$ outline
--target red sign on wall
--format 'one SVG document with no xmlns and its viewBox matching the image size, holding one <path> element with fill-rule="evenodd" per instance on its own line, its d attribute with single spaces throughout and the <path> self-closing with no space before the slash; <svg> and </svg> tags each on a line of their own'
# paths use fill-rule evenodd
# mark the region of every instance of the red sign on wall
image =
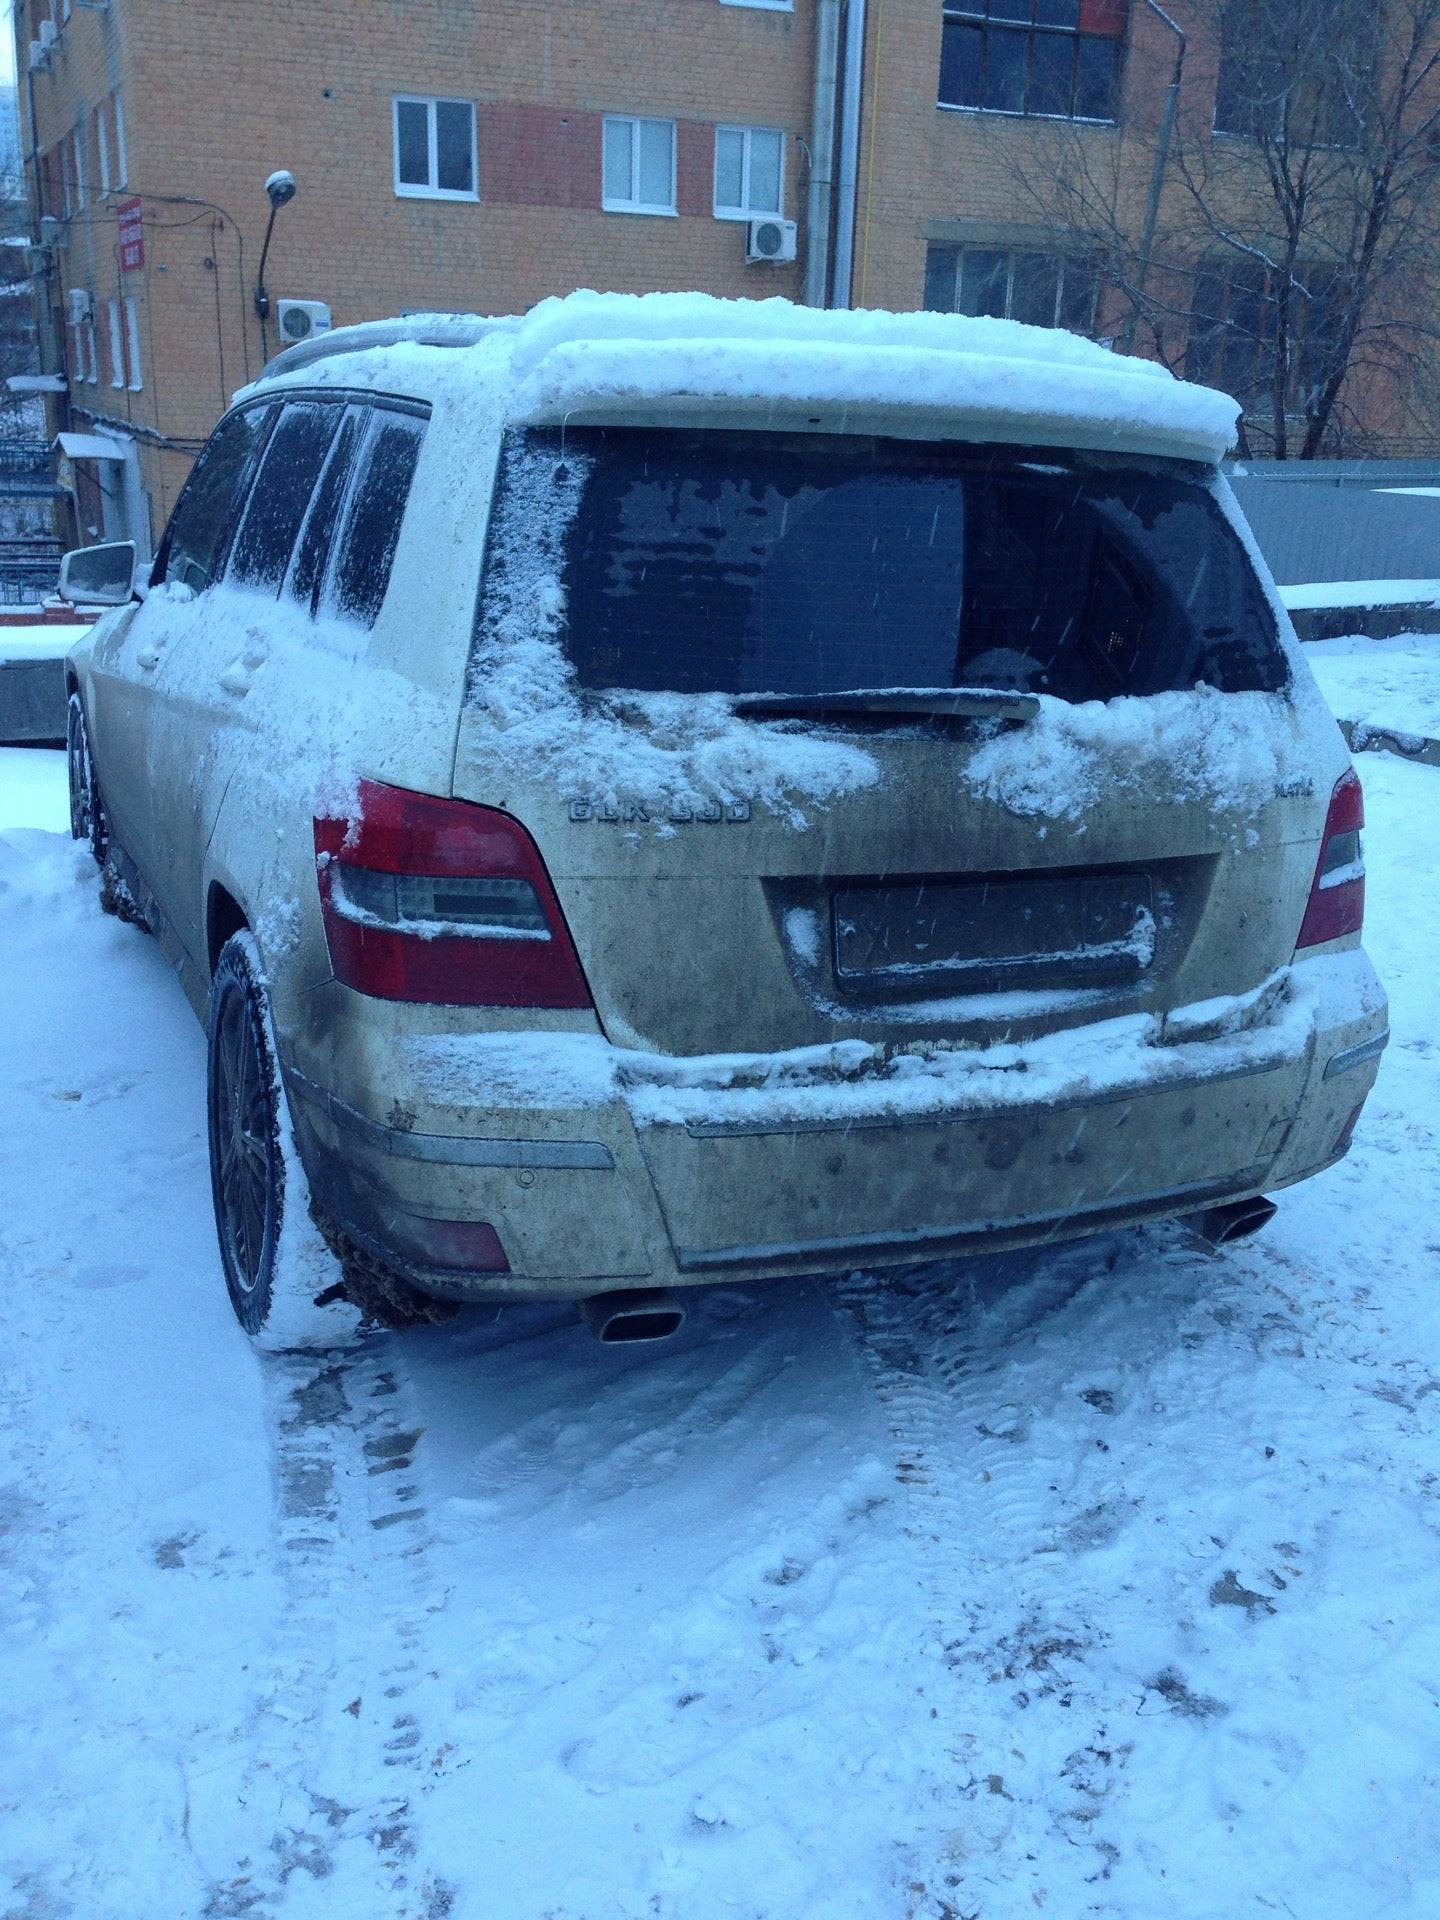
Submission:
<svg viewBox="0 0 1440 1920">
<path fill-rule="evenodd" d="M 143 271 L 145 263 L 141 200 L 137 196 L 122 203 L 116 209 L 118 222 L 120 269 L 125 273 Z"/>
</svg>

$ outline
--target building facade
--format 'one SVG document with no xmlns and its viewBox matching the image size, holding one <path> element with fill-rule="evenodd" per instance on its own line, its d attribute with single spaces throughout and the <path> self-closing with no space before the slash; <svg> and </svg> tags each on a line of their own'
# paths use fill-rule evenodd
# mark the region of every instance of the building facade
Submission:
<svg viewBox="0 0 1440 1920">
<path fill-rule="evenodd" d="M 50 405 L 78 540 L 158 537 L 194 454 L 228 399 L 296 330 L 425 310 L 515 311 L 570 288 L 675 289 L 893 308 L 960 308 L 1113 335 L 1128 304 L 1108 288 L 1097 237 L 1052 190 L 1059 165 L 1110 181 L 1116 221 L 1138 233 L 1176 59 L 1175 23 L 1193 30 L 1179 124 L 1211 131 L 1221 74 L 1194 26 L 1216 0 L 1174 0 L 1171 19 L 1148 0 L 574 0 L 406 0 L 245 0 L 16 0 L 15 19 L 44 369 L 58 376 Z M 292 172 L 298 191 L 273 217 L 264 183 L 277 168 Z"/>
</svg>

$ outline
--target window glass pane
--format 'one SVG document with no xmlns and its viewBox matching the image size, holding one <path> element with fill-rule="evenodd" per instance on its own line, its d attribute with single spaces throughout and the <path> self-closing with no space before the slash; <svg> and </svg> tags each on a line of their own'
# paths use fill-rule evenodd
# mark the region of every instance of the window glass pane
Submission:
<svg viewBox="0 0 1440 1920">
<path fill-rule="evenodd" d="M 932 246 L 927 249 L 923 305 L 926 310 L 948 312 L 956 309 L 956 280 L 959 256 L 956 248 Z"/>
<path fill-rule="evenodd" d="M 962 257 L 959 296 L 956 309 L 964 314 L 1006 317 L 1009 255 L 985 250 L 966 250 Z"/>
<path fill-rule="evenodd" d="M 429 109 L 424 102 L 398 101 L 396 107 L 397 175 L 401 185 L 430 186 L 428 133 Z"/>
<path fill-rule="evenodd" d="M 1098 291 L 1098 276 L 1094 267 L 1086 262 L 1072 259 L 1064 262 L 1058 323 L 1062 328 L 1089 334 L 1094 325 Z"/>
<path fill-rule="evenodd" d="M 373 624 L 382 604 L 400 532 L 402 519 L 424 432 L 424 421 L 376 408 L 359 459 L 359 472 L 340 533 L 326 597 L 326 609 L 368 626 Z"/>
<path fill-rule="evenodd" d="M 1028 109 L 1031 114 L 1067 117 L 1071 115 L 1074 61 L 1077 42 L 1072 36 L 1059 34 L 1037 34 L 1033 41 Z"/>
<path fill-rule="evenodd" d="M 288 568 L 293 547 L 342 410 L 337 403 L 297 402 L 286 405 L 267 443 L 226 576 L 237 583 L 277 591 Z"/>
<path fill-rule="evenodd" d="M 741 130 L 721 128 L 716 134 L 715 177 L 715 204 L 716 208 L 737 209 L 743 208 L 743 162 L 744 136 Z"/>
<path fill-rule="evenodd" d="M 1037 24 L 1075 29 L 1079 20 L 1079 0 L 1036 0 L 1035 17 Z"/>
<path fill-rule="evenodd" d="M 1119 42 L 1082 36 L 1078 41 L 1076 89 L 1074 111 L 1077 118 L 1112 121 L 1115 117 L 1116 89 L 1119 55 Z"/>
<path fill-rule="evenodd" d="M 311 606 L 328 559 L 336 523 L 359 434 L 366 417 L 364 410 L 353 407 L 346 409 L 339 432 L 333 442 L 319 484 L 314 493 L 287 586 L 288 594 L 306 606 Z"/>
<path fill-rule="evenodd" d="M 604 122 L 603 169 L 603 198 L 612 202 L 632 202 L 634 197 L 632 175 L 632 146 L 635 122 L 627 119 L 610 118 Z"/>
<path fill-rule="evenodd" d="M 982 104 L 983 29 L 945 20 L 943 28 L 939 99 L 941 103 L 976 108 Z"/>
<path fill-rule="evenodd" d="M 1054 326 L 1059 284 L 1059 262 L 1055 257 L 1032 253 L 1019 253 L 1014 256 L 1010 309 L 1010 318 L 1038 326 L 1049 327 Z"/>
<path fill-rule="evenodd" d="M 261 406 L 232 416 L 221 424 L 202 453 L 178 501 L 164 545 L 164 580 L 189 586 L 196 594 L 204 591 L 219 573 L 255 459 L 274 409 Z"/>
<path fill-rule="evenodd" d="M 782 205 L 782 168 L 783 136 L 777 131 L 755 130 L 750 134 L 750 162 L 748 208 L 753 213 L 780 213 Z"/>
<path fill-rule="evenodd" d="M 992 29 L 989 33 L 984 105 L 988 110 L 1022 112 L 1024 105 L 1027 58 L 1030 35 L 1010 29 Z"/>
<path fill-rule="evenodd" d="M 564 554 L 565 647 L 582 686 L 676 692 L 808 692 L 903 686 L 985 685 L 1046 691 L 1070 702 L 1191 687 L 1201 679 L 1222 691 L 1279 689 L 1289 676 L 1269 610 L 1245 551 L 1208 490 L 1161 461 L 1067 458 L 1064 473 L 1035 473 L 1026 449 L 832 436 L 570 427 L 510 435 L 494 512 L 510 566 L 534 544 Z M 550 492 L 552 525 L 536 512 L 536 468 L 547 459 L 582 481 Z M 490 636 L 487 580 L 476 630 L 483 646 Z M 509 486 L 510 460 L 525 482 Z"/>
<path fill-rule="evenodd" d="M 641 205 L 670 208 L 673 203 L 673 177 L 672 156 L 674 131 L 672 122 L 645 120 L 638 123 L 638 199 Z"/>
<path fill-rule="evenodd" d="M 473 147 L 473 109 L 469 102 L 436 101 L 437 162 L 438 186 L 444 190 L 469 193 L 474 191 Z"/>
<path fill-rule="evenodd" d="M 1029 23 L 1031 19 L 1031 0 L 989 0 L 988 12 L 991 19 Z"/>
</svg>

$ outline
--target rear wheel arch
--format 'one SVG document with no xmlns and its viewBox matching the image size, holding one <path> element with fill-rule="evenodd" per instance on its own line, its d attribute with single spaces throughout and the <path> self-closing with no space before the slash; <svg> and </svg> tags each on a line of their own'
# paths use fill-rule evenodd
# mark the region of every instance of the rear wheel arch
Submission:
<svg viewBox="0 0 1440 1920">
<path fill-rule="evenodd" d="M 225 943 L 236 933 L 250 930 L 249 918 L 238 901 L 221 882 L 212 881 L 208 891 L 206 905 L 206 937 L 208 966 L 212 978 Z"/>
</svg>

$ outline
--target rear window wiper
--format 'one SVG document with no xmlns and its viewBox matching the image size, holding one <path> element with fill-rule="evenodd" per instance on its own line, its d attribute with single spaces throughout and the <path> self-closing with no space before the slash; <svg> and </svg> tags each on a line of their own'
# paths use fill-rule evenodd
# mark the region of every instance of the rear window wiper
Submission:
<svg viewBox="0 0 1440 1920">
<path fill-rule="evenodd" d="M 862 689 L 808 693 L 760 693 L 737 696 L 732 709 L 738 717 L 766 717 L 841 714 L 878 714 L 1030 720 L 1039 710 L 1039 700 L 1032 694 L 1001 689 L 964 687 L 935 689 Z"/>
</svg>

